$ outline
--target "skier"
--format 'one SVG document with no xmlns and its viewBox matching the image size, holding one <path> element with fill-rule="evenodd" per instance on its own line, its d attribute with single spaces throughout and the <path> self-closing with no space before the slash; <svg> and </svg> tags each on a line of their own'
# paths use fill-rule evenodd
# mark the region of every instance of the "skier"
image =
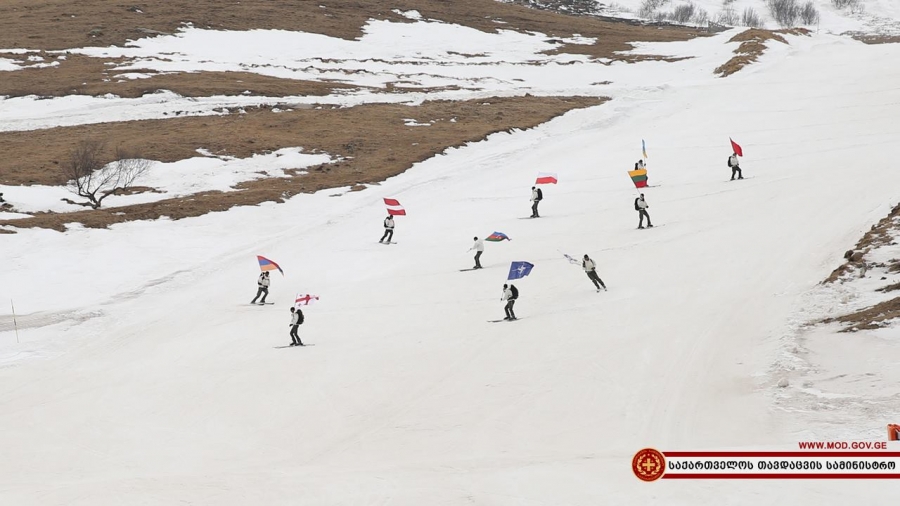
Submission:
<svg viewBox="0 0 900 506">
<path fill-rule="evenodd" d="M 394 226 L 394 221 L 392 216 L 388 215 L 384 222 L 384 227 L 385 231 L 379 243 L 384 243 L 386 238 L 388 243 L 390 243 L 392 239 Z"/>
<path fill-rule="evenodd" d="M 474 237 L 474 245 L 468 250 L 470 251 L 474 249 L 476 252 L 474 259 L 475 261 L 475 265 L 472 269 L 481 269 L 480 258 L 484 250 L 484 242 L 477 237 Z"/>
<path fill-rule="evenodd" d="M 737 153 L 733 153 L 728 160 L 728 165 L 732 170 L 732 174 L 731 178 L 732 182 L 735 178 L 735 175 L 737 175 L 739 179 L 743 179 L 741 169 L 739 165 L 739 158 Z"/>
<path fill-rule="evenodd" d="M 290 346 L 305 346 L 297 334 L 299 325 L 301 325 L 304 321 L 304 317 L 302 311 L 298 308 L 291 307 L 291 321 L 289 325 L 291 326 L 290 336 L 292 339 Z"/>
<path fill-rule="evenodd" d="M 0 193 L 0 203 L 4 203 L 6 201 L 3 198 L 3 193 Z"/>
<path fill-rule="evenodd" d="M 262 295 L 262 300 L 261 298 L 260 304 L 264 304 L 266 298 L 268 294 L 268 289 L 270 282 L 269 275 L 269 271 L 264 271 L 266 272 L 262 272 L 258 278 L 258 292 L 250 304 L 256 304 L 257 299 Z"/>
<path fill-rule="evenodd" d="M 538 210 L 538 206 L 543 197 L 542 194 L 542 190 L 533 186 L 532 189 L 532 194 L 531 201 L 533 201 L 532 210 L 532 214 L 531 218 L 539 218 Z"/>
<path fill-rule="evenodd" d="M 645 164 L 642 158 L 635 164 L 635 170 L 643 169 L 645 168 Z"/>
<path fill-rule="evenodd" d="M 590 257 L 585 253 L 582 263 L 582 265 L 588 277 L 593 283 L 599 293 L 601 286 L 604 290 L 608 290 L 603 282 L 599 277 L 596 271 L 596 266 L 593 260 L 589 258 Z"/>
<path fill-rule="evenodd" d="M 653 226 L 650 220 L 650 217 L 647 211 L 646 211 L 649 207 L 645 201 L 644 194 L 641 192 L 640 197 L 636 198 L 634 204 L 635 210 L 639 212 L 639 225 L 638 229 L 644 229 L 643 222 L 644 217 L 646 217 L 648 223 L 647 227 L 652 228 Z"/>
<path fill-rule="evenodd" d="M 506 300 L 507 302 L 504 309 L 506 314 L 505 320 L 516 320 L 513 308 L 515 302 L 518 296 L 518 289 L 513 285 L 503 284 L 503 296 L 501 300 Z"/>
</svg>

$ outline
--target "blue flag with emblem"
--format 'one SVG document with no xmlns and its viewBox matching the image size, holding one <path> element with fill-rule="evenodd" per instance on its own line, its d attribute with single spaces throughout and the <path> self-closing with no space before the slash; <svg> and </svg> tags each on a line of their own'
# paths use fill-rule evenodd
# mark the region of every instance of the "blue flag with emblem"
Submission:
<svg viewBox="0 0 900 506">
<path fill-rule="evenodd" d="M 508 276 L 508 280 L 520 279 L 530 274 L 531 271 L 534 265 L 528 262 L 522 261 L 512 262 Z"/>
</svg>

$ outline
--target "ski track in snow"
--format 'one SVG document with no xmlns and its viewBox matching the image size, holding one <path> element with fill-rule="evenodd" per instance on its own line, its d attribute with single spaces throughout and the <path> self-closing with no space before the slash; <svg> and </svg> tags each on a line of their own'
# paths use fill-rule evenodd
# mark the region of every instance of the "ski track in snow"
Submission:
<svg viewBox="0 0 900 506">
<path fill-rule="evenodd" d="M 0 326 L 0 498 L 4 504 L 106 504 L 130 497 L 161 504 L 573 504 L 880 504 L 900 494 L 899 484 L 813 481 L 641 483 L 628 465 L 637 449 L 795 448 L 798 438 L 881 439 L 885 423 L 898 420 L 893 362 L 897 333 L 891 328 L 853 339 L 804 324 L 833 310 L 843 290 L 815 288 L 866 228 L 889 212 L 900 177 L 885 159 L 898 140 L 888 134 L 900 112 L 896 45 L 871 46 L 824 36 L 774 48 L 752 67 L 724 81 L 694 74 L 676 86 L 648 87 L 598 107 L 574 111 L 529 131 L 494 134 L 483 142 L 449 150 L 378 186 L 333 199 L 331 190 L 185 220 L 123 223 L 101 231 L 72 225 L 66 233 L 35 229 L 1 237 L 0 299 L 13 299 L 26 322 L 57 314 L 95 314 L 81 322 L 27 326 L 19 337 Z M 650 180 L 661 186 L 645 189 L 653 221 L 666 226 L 637 232 L 627 170 L 640 155 L 640 139 L 648 140 Z M 512 260 L 530 260 L 536 268 L 519 286 L 516 325 L 487 324 L 503 315 L 499 291 Z M 297 292 L 319 294 L 321 301 L 307 309 L 300 337 L 317 347 L 291 354 L 271 348 L 289 343 L 287 308 Z M 273 275 L 269 307 L 242 306 L 254 295 L 258 253 L 279 262 L 286 273 Z M 395 249 L 378 246 L 384 197 L 399 198 L 410 215 L 398 218 Z M 559 173 L 560 184 L 546 187 L 541 220 L 517 220 L 529 210 L 529 188 L 540 169 Z M 480 273 L 458 273 L 471 262 L 470 237 L 495 230 L 509 234 L 513 241 L 487 245 Z M 569 264 L 560 253 L 592 255 L 610 292 L 595 294 L 582 269 Z M 727 183 L 728 136 L 744 145 L 746 182 Z M 787 390 L 773 386 L 786 370 L 793 376 Z M 876 392 L 868 411 L 861 408 L 872 383 Z"/>
</svg>

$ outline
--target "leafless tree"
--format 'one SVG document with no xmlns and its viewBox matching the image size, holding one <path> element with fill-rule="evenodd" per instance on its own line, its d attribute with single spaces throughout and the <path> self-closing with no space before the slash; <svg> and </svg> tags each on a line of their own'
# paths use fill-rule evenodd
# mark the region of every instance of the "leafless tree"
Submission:
<svg viewBox="0 0 900 506">
<path fill-rule="evenodd" d="M 763 26 L 763 23 L 760 17 L 755 10 L 748 6 L 743 12 L 741 18 L 741 24 L 748 27 L 755 28 L 759 28 Z"/>
<path fill-rule="evenodd" d="M 130 187 L 140 177 L 148 171 L 153 162 L 134 155 L 129 154 L 117 149 L 115 160 L 109 163 L 103 163 L 104 143 L 96 140 L 86 140 L 79 143 L 77 147 L 71 152 L 69 162 L 61 167 L 69 181 L 67 186 L 70 191 L 88 201 L 85 205 L 89 205 L 95 209 L 100 208 L 103 200 L 118 190 Z"/>
</svg>

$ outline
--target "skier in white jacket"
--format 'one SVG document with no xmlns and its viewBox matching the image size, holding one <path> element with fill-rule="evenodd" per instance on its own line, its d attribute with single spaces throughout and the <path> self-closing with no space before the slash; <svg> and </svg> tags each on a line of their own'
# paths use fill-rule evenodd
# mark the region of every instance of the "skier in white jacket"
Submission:
<svg viewBox="0 0 900 506">
<path fill-rule="evenodd" d="M 268 294 L 268 288 L 270 283 L 269 272 L 267 271 L 263 271 L 258 278 L 258 291 L 251 303 L 256 304 L 257 299 L 261 296 L 260 304 L 264 304 L 266 298 Z"/>
<path fill-rule="evenodd" d="M 513 285 L 503 284 L 503 297 L 500 299 L 507 302 L 504 308 L 506 316 L 503 320 L 508 320 L 512 321 L 517 319 L 515 315 L 513 307 L 518 297 L 518 289 Z"/>
<path fill-rule="evenodd" d="M 543 198 L 542 190 L 534 186 L 532 188 L 532 196 L 530 200 L 533 202 L 532 209 L 532 214 L 531 218 L 539 218 L 538 208 L 539 204 Z"/>
<path fill-rule="evenodd" d="M 728 166 L 732 168 L 732 173 L 731 180 L 734 180 L 736 174 L 738 179 L 743 179 L 741 169 L 739 165 L 740 162 L 737 153 L 733 153 L 728 160 Z"/>
<path fill-rule="evenodd" d="M 635 210 L 639 212 L 639 229 L 644 229 L 643 220 L 646 216 L 647 222 L 647 227 L 652 228 L 653 226 L 650 220 L 650 216 L 646 210 L 650 206 L 646 203 L 643 192 L 642 194 L 641 192 L 640 197 L 636 198 L 634 204 Z"/>
<path fill-rule="evenodd" d="M 379 242 L 383 244 L 387 240 L 387 243 L 391 243 L 393 235 L 394 225 L 394 221 L 392 216 L 388 215 L 385 219 L 383 224 L 385 230 L 383 235 Z"/>
<path fill-rule="evenodd" d="M 584 254 L 582 265 L 588 277 L 593 283 L 599 293 L 601 286 L 604 290 L 608 290 L 603 282 L 599 277 L 596 271 L 596 265 L 592 259 L 586 254 Z"/>
<path fill-rule="evenodd" d="M 298 326 L 304 322 L 304 317 L 302 311 L 298 308 L 291 307 L 291 320 L 290 324 L 291 328 L 290 335 L 292 339 L 290 346 L 305 346 L 302 342 L 298 335 Z"/>
<path fill-rule="evenodd" d="M 475 265 L 472 269 L 481 269 L 480 258 L 484 250 L 484 242 L 476 236 L 474 239 L 474 244 L 468 251 L 475 250 L 476 252 L 474 259 L 475 261 Z"/>
</svg>

